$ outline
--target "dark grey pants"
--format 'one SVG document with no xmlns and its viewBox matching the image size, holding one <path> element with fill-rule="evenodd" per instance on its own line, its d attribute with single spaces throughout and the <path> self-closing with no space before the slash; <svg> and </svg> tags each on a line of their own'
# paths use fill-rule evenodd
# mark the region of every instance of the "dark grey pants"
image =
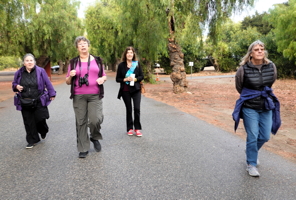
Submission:
<svg viewBox="0 0 296 200">
<path fill-rule="evenodd" d="M 103 104 L 102 99 L 99 99 L 99 95 L 93 94 L 85 94 L 83 95 L 75 95 L 73 99 L 73 106 L 75 114 L 76 122 L 77 143 L 77 147 L 79 152 L 85 152 L 89 150 L 90 148 L 90 141 L 87 129 L 89 126 L 90 130 L 90 137 L 94 139 L 95 140 L 101 140 L 102 136 L 100 131 L 104 116 L 103 115 Z"/>
</svg>

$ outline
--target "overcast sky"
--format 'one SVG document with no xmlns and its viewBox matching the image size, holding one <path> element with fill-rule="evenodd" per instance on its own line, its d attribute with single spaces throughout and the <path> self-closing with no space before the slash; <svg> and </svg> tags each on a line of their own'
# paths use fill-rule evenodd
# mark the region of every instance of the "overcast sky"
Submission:
<svg viewBox="0 0 296 200">
<path fill-rule="evenodd" d="M 254 7 L 255 8 L 250 8 L 250 9 L 244 12 L 239 15 L 234 15 L 232 16 L 232 20 L 236 22 L 241 21 L 245 18 L 243 17 L 254 15 L 256 11 L 259 13 L 267 12 L 274 4 L 278 4 L 286 2 L 288 2 L 288 0 L 255 0 Z"/>
<path fill-rule="evenodd" d="M 255 3 L 254 8 L 252 8 L 247 11 L 246 11 L 239 15 L 234 15 L 232 18 L 232 20 L 236 22 L 241 21 L 242 21 L 244 17 L 255 14 L 255 13 L 257 9 L 258 13 L 263 13 L 264 11 L 268 11 L 272 6 L 274 4 L 283 3 L 289 1 L 287 0 L 255 0 Z M 79 17 L 84 17 L 84 12 L 88 6 L 93 4 L 98 0 L 80 0 L 81 4 L 80 3 L 80 8 L 78 14 Z"/>
</svg>

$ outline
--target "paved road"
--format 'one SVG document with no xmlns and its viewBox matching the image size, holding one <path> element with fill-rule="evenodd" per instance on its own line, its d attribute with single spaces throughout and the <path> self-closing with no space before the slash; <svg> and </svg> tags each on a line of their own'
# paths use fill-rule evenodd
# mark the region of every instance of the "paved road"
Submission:
<svg viewBox="0 0 296 200">
<path fill-rule="evenodd" d="M 14 75 L 15 72 L 13 71 L 0 71 L 0 82 L 2 82 L 13 81 Z"/>
<path fill-rule="evenodd" d="M 143 97 L 142 102 L 141 118 L 143 129 L 143 138 L 127 136 L 125 132 L 125 110 L 122 100 L 116 100 L 119 85 L 113 80 L 108 80 L 105 85 L 104 111 L 105 119 L 102 128 L 103 137 L 102 146 L 102 151 L 98 153 L 92 148 L 89 155 L 86 159 L 79 159 L 76 147 L 76 138 L 74 122 L 74 114 L 69 96 L 69 87 L 64 84 L 56 86 L 57 98 L 49 107 L 51 117 L 48 121 L 50 129 L 48 137 L 31 150 L 26 150 L 25 134 L 21 114 L 12 107 L 12 99 L 0 103 L 0 138 L 1 149 L 0 154 L 0 197 L 5 200 L 9 199 L 13 200 L 18 199 L 30 200 L 35 199 L 135 199 L 283 199 L 295 199 L 296 193 L 296 164 L 286 160 L 263 149 L 260 154 L 261 165 L 259 169 L 262 177 L 258 178 L 249 177 L 245 169 L 245 142 L 237 136 L 224 131 L 201 120 L 165 104 Z"/>
</svg>

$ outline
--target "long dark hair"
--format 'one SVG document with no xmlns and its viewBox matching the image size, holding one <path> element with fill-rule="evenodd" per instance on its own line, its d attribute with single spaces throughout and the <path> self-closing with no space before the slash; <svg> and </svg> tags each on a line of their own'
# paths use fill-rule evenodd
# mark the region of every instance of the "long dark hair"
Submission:
<svg viewBox="0 0 296 200">
<path fill-rule="evenodd" d="M 127 58 L 126 59 L 126 55 L 128 51 L 128 50 L 132 50 L 134 55 L 133 56 L 132 60 L 135 61 L 137 60 L 137 58 L 135 50 L 132 46 L 128 46 L 123 53 L 121 58 L 122 62 L 126 62 Z"/>
</svg>

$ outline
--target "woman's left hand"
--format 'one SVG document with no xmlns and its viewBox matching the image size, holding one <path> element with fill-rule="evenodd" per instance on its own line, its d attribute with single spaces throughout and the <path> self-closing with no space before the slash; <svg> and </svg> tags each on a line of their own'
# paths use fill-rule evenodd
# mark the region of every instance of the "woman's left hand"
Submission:
<svg viewBox="0 0 296 200">
<path fill-rule="evenodd" d="M 99 78 L 95 81 L 100 85 L 102 85 L 103 84 L 105 80 L 103 78 Z"/>
<path fill-rule="evenodd" d="M 52 102 L 55 98 L 56 97 L 50 97 L 50 99 Z"/>
</svg>

